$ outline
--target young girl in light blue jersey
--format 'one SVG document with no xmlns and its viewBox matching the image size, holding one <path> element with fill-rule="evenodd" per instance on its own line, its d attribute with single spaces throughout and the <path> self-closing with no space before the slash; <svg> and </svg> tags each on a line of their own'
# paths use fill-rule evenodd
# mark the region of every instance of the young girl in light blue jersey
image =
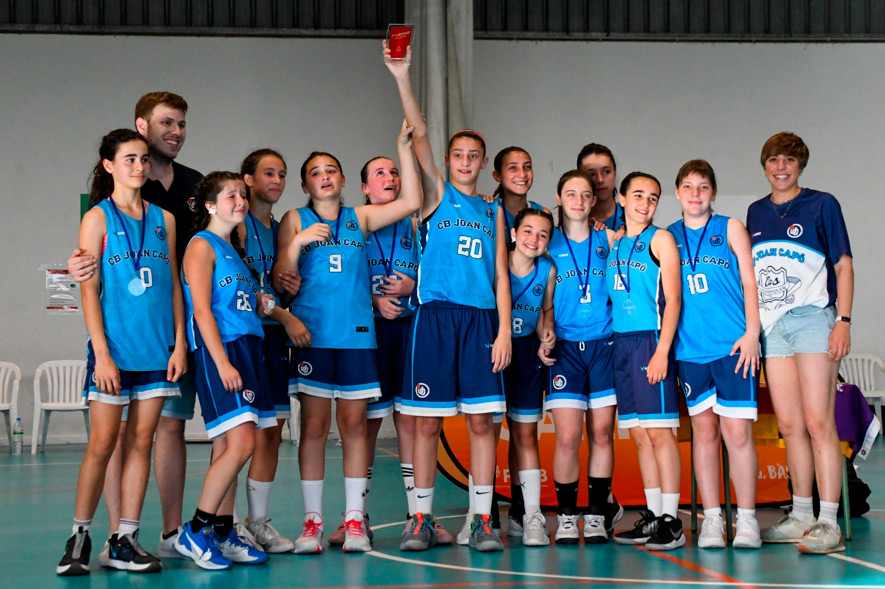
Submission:
<svg viewBox="0 0 885 589">
<path fill-rule="evenodd" d="M 705 516 L 698 542 L 700 548 L 725 548 L 725 532 L 720 505 L 720 445 L 723 438 L 728 449 L 731 477 L 737 495 L 738 513 L 734 547 L 757 548 L 762 544 L 755 516 L 757 457 L 753 439 L 752 425 L 757 413 L 760 321 L 749 234 L 740 220 L 713 214 L 712 204 L 716 197 L 716 179 L 712 167 L 705 160 L 693 160 L 683 165 L 676 177 L 676 197 L 683 209 L 683 219 L 668 226 L 679 247 L 683 282 L 683 302 L 676 342 L 676 357 L 680 379 L 692 422 L 692 456 Z"/>
<path fill-rule="evenodd" d="M 652 175 L 634 171 L 622 181 L 618 198 L 625 215 L 625 236 L 613 244 L 608 259 L 607 276 L 613 316 L 615 385 L 618 401 L 619 427 L 628 428 L 637 448 L 642 479 L 649 508 L 631 530 L 619 533 L 614 537 L 617 543 L 642 544 L 653 550 L 670 550 L 684 545 L 685 539 L 677 514 L 681 474 L 680 454 L 672 429 L 679 425 L 676 370 L 672 349 L 681 307 L 681 278 L 678 251 L 671 233 L 652 225 L 661 192 L 660 183 Z"/>
<path fill-rule="evenodd" d="M 420 225 L 422 252 L 417 288 L 418 307 L 410 336 L 412 351 L 406 363 L 406 379 L 401 402 L 402 412 L 418 416 L 413 454 L 417 513 L 400 545 L 402 550 L 425 550 L 439 542 L 432 514 L 437 449 L 444 416 L 464 413 L 467 417 L 475 506 L 468 543 L 480 551 L 502 550 L 501 539 L 492 531 L 491 510 L 494 488 L 496 440 L 492 416 L 505 410 L 501 371 L 509 364 L 511 352 L 511 302 L 504 217 L 499 205 L 486 203 L 475 190 L 479 173 L 487 164 L 484 138 L 473 130 L 458 131 L 450 139 L 446 159 L 451 181 L 447 183 L 435 164 L 426 125 L 409 80 L 410 53 L 404 60 L 392 60 L 385 42 L 384 51 L 386 64 L 395 78 L 407 123 L 415 128 L 415 149 L 422 176 L 424 196 Z"/>
<path fill-rule="evenodd" d="M 259 283 L 241 258 L 246 257 L 236 229 L 245 219 L 248 211 L 245 185 L 240 175 L 230 172 L 211 172 L 198 183 L 195 190 L 196 209 L 195 228 L 200 230 L 188 244 L 183 263 L 184 290 L 188 316 L 187 333 L 196 364 L 196 384 L 208 436 L 214 440 L 224 437 L 224 442 L 215 445 L 211 464 L 204 478 L 198 505 L 192 520 L 185 524 L 175 543 L 175 549 L 203 569 L 224 570 L 236 564 L 259 564 L 267 561 L 267 554 L 248 544 L 237 534 L 233 520 L 233 506 L 238 473 L 252 456 L 256 443 L 256 430 L 274 427 L 276 420 L 261 351 L 263 333 L 261 319 L 269 314 L 278 318 L 281 310 L 276 308 L 273 297 L 261 292 Z"/>
<path fill-rule="evenodd" d="M 289 393 L 299 395 L 301 406 L 301 431 L 299 458 L 305 511 L 303 532 L 296 542 L 295 552 L 304 554 L 321 552 L 324 527 L 322 510 L 325 446 L 331 423 L 331 400 L 336 399 L 336 418 L 343 445 L 345 486 L 344 551 L 363 552 L 371 550 L 370 536 L 364 520 L 364 497 L 367 487 L 367 402 L 380 396 L 376 354 L 376 344 L 365 241 L 366 235 L 409 216 L 421 206 L 421 192 L 416 181 L 403 190 L 402 197 L 382 205 L 343 206 L 340 195 L 345 183 L 339 161 L 329 153 L 313 152 L 301 167 L 302 190 L 309 195 L 308 206 L 287 212 L 281 222 L 278 237 L 280 246 L 274 270 L 275 281 L 280 270 L 298 270 L 303 281 L 290 309 L 305 322 L 311 334 L 311 346 L 295 349 L 291 363 Z M 411 128 L 404 123 L 399 135 L 398 150 L 401 162 L 411 157 Z"/>
<path fill-rule="evenodd" d="M 553 299 L 553 322 L 556 344 L 551 355 L 545 410 L 551 411 L 556 429 L 556 443 L 553 462 L 555 486 L 559 505 L 558 524 L 555 540 L 561 544 L 576 544 L 579 540 L 577 501 L 580 470 L 578 457 L 585 427 L 589 445 L 587 473 L 589 508 L 584 517 L 583 535 L 587 543 L 603 543 L 608 541 L 607 529 L 615 515 L 608 504 L 613 472 L 613 436 L 616 402 L 612 366 L 612 314 L 606 282 L 606 259 L 615 233 L 609 229 L 594 230 L 590 226 L 590 214 L 595 200 L 591 178 L 580 169 L 564 173 L 558 182 L 556 201 L 559 208 L 559 229 L 555 231 L 549 247 L 550 255 L 556 266 L 556 288 Z M 548 356 L 546 345 L 541 358 Z"/>
<path fill-rule="evenodd" d="M 162 567 L 159 560 L 142 549 L 138 541 L 139 521 L 150 470 L 152 442 L 165 398 L 179 395 L 177 380 L 186 369 L 183 307 L 175 251 L 176 226 L 171 214 L 142 200 L 140 191 L 150 172 L 147 142 L 133 130 L 119 129 L 104 136 L 99 150 L 100 160 L 95 167 L 90 200 L 92 207 L 83 217 L 78 246 L 101 262 L 93 275 L 82 283 L 83 312 L 89 336 L 87 374 L 83 395 L 90 407 L 91 427 L 89 442 L 78 478 L 73 531 L 56 573 L 64 576 L 88 574 L 91 545 L 89 529 L 101 493 L 107 466 L 116 446 L 124 408 L 129 406 L 128 425 L 125 431 L 120 526 L 108 541 L 108 557 L 103 566 L 138 573 L 158 572 Z"/>
<path fill-rule="evenodd" d="M 602 223 L 609 229 L 617 231 L 624 226 L 623 211 L 617 200 L 617 172 L 615 159 L 611 150 L 606 146 L 596 143 L 589 143 L 582 148 L 577 157 L 576 167 L 587 173 L 592 179 L 596 201 L 591 211 L 591 220 L 598 223 Z"/>
</svg>

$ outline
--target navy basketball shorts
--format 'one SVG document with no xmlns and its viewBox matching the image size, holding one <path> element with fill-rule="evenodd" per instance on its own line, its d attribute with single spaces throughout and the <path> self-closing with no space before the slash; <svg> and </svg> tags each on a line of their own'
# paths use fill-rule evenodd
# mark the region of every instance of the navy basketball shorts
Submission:
<svg viewBox="0 0 885 589">
<path fill-rule="evenodd" d="M 403 375 L 406 351 L 406 342 L 412 322 L 412 315 L 391 320 L 379 317 L 375 317 L 375 329 L 377 344 L 377 362 L 381 394 L 380 398 L 369 403 L 367 409 L 367 419 L 373 419 L 382 418 L 392 414 L 394 410 L 395 400 L 402 391 Z"/>
<path fill-rule="evenodd" d="M 715 414 L 725 417 L 757 420 L 758 387 L 759 371 L 754 377 L 749 374 L 744 378 L 742 369 L 736 374 L 735 369 L 740 356 L 737 354 L 702 364 L 678 360 L 678 373 L 690 416 L 698 415 L 711 407 Z"/>
<path fill-rule="evenodd" d="M 655 385 L 649 384 L 646 371 L 649 362 L 657 347 L 658 335 L 656 331 L 614 333 L 613 366 L 618 409 L 618 428 L 629 428 L 640 426 L 646 428 L 674 428 L 679 426 L 679 395 L 676 376 L 677 368 L 672 352 L 670 355 L 666 379 Z"/>
<path fill-rule="evenodd" d="M 160 397 L 168 398 L 180 396 L 179 384 L 167 380 L 167 369 L 143 371 L 125 370 L 118 368 L 121 386 L 119 395 L 110 394 L 99 391 L 94 381 L 95 357 L 91 342 L 89 342 L 87 352 L 87 370 L 82 395 L 85 404 L 96 401 L 108 404 L 127 406 L 131 401 L 144 400 Z"/>
<path fill-rule="evenodd" d="M 617 398 L 615 392 L 612 360 L 613 342 L 612 338 L 604 338 L 585 342 L 557 341 L 552 356 L 558 361 L 548 369 L 548 386 L 544 407 L 545 411 L 561 408 L 572 408 L 582 410 L 602 408 L 617 405 Z"/>
<path fill-rule="evenodd" d="M 247 335 L 223 344 L 230 363 L 239 371 L 243 386 L 241 390 L 234 392 L 227 392 L 220 377 L 215 363 L 205 346 L 195 350 L 197 392 L 200 402 L 203 417 L 209 438 L 213 439 L 244 423 L 254 423 L 258 429 L 276 426 L 276 416 L 270 394 L 262 353 L 261 338 L 253 335 Z"/>
<path fill-rule="evenodd" d="M 526 336 L 512 339 L 512 360 L 509 366 L 503 371 L 505 396 L 507 408 L 507 415 L 510 420 L 523 423 L 534 423 L 540 421 L 543 417 L 545 375 L 546 371 L 538 355 L 538 351 L 540 344 L 537 336 L 534 332 Z"/>
<path fill-rule="evenodd" d="M 337 349 L 305 347 L 292 349 L 288 391 L 290 396 L 301 394 L 332 399 L 357 400 L 371 401 L 380 397 L 381 393 L 378 375 L 376 353 L 376 349 Z"/>
<path fill-rule="evenodd" d="M 291 417 L 291 411 L 290 398 L 288 394 L 289 368 L 289 358 L 288 335 L 284 327 L 279 324 L 263 324 L 264 336 L 262 347 L 271 396 L 277 419 L 284 420 Z"/>
<path fill-rule="evenodd" d="M 503 413 L 506 409 L 502 373 L 493 373 L 492 347 L 497 335 L 498 318 L 496 309 L 481 309 L 450 303 L 432 302 L 419 307 L 414 316 L 408 342 L 402 396 L 399 400 L 399 409 L 403 414 L 441 417 L 455 415 L 459 412 L 469 414 Z"/>
</svg>

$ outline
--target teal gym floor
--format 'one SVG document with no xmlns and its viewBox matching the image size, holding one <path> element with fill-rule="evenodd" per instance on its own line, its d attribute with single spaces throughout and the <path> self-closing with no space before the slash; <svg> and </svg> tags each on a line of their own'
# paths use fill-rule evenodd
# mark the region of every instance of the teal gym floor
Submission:
<svg viewBox="0 0 885 589">
<path fill-rule="evenodd" d="M 872 488 L 871 512 L 852 520 L 854 538 L 846 552 L 825 556 L 800 555 L 794 545 L 766 545 L 759 551 L 698 550 L 691 534 L 685 547 L 668 553 L 650 553 L 641 548 L 621 545 L 525 547 L 517 540 L 506 539 L 504 553 L 480 554 L 465 547 L 439 547 L 424 553 L 403 553 L 397 548 L 406 506 L 393 440 L 383 440 L 377 452 L 369 508 L 375 538 L 373 553 L 351 555 L 327 547 L 320 556 L 275 555 L 266 565 L 236 568 L 222 572 L 205 572 L 185 560 L 167 560 L 160 574 L 141 576 L 99 569 L 97 559 L 108 520 L 102 503 L 93 524 L 92 575 L 62 579 L 54 573 L 70 531 L 76 479 L 84 446 L 50 446 L 44 454 L 17 456 L 0 454 L 0 547 L 5 555 L 0 566 L 0 587 L 23 589 L 51 587 L 94 588 L 129 586 L 148 589 L 154 587 L 234 588 L 341 587 L 408 588 L 556 586 L 645 587 L 767 587 L 792 588 L 885 587 L 885 442 L 879 437 L 867 461 L 858 460 L 861 478 Z M 294 539 L 299 534 L 302 511 L 297 463 L 297 447 L 284 442 L 270 512 L 277 530 Z M 327 475 L 324 507 L 328 533 L 335 527 L 344 504 L 340 449 L 330 442 L 327 453 Z M 437 479 L 436 514 L 451 532 L 458 532 L 466 507 L 466 493 L 440 475 Z M 185 515 L 192 514 L 211 450 L 209 444 L 189 444 Z M 142 519 L 142 545 L 154 552 L 160 531 L 158 494 L 151 480 Z M 757 515 L 763 528 L 776 520 L 783 511 L 763 508 Z M 630 527 L 638 513 L 630 510 L 616 528 Z M 246 514 L 244 495 L 239 502 L 241 513 Z M 548 517 L 548 528 L 555 529 L 555 518 Z M 681 515 L 688 531 L 688 510 Z"/>
</svg>

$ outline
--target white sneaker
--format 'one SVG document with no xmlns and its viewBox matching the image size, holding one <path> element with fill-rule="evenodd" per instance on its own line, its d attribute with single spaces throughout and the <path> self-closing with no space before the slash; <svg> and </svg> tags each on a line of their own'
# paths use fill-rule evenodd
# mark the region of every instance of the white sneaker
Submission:
<svg viewBox="0 0 885 589">
<path fill-rule="evenodd" d="M 524 514 L 521 527 L 522 531 L 522 541 L 524 546 L 546 546 L 550 544 L 549 534 L 546 525 L 546 519 L 543 513 L 537 511 L 531 514 Z"/>
<path fill-rule="evenodd" d="M 348 552 L 368 552 L 372 550 L 371 545 L 371 541 L 366 532 L 366 524 L 363 520 L 349 519 L 344 522 L 345 534 L 345 539 L 343 545 L 343 551 Z"/>
<path fill-rule="evenodd" d="M 825 554 L 844 551 L 846 550 L 842 537 L 841 530 L 838 525 L 833 526 L 825 522 L 818 522 L 807 530 L 798 547 L 799 551 L 806 554 Z"/>
<path fill-rule="evenodd" d="M 109 566 L 110 554 L 110 548 L 109 541 L 106 541 L 101 551 L 98 556 L 98 560 L 101 567 L 107 568 Z"/>
<path fill-rule="evenodd" d="M 316 554 L 322 552 L 322 541 L 324 530 L 324 525 L 322 521 L 318 522 L 311 519 L 304 522 L 304 528 L 302 533 L 299 538 L 295 541 L 294 553 L 299 554 Z"/>
<path fill-rule="evenodd" d="M 165 540 L 162 536 L 162 532 L 158 545 L 157 554 L 160 558 L 173 559 L 185 559 L 175 548 L 175 544 L 182 531 L 182 527 L 179 526 L 176 534 Z"/>
<path fill-rule="evenodd" d="M 697 546 L 704 549 L 725 548 L 726 545 L 724 524 L 722 515 L 705 517 L 703 521 L 697 542 Z"/>
<path fill-rule="evenodd" d="M 583 530 L 583 536 L 586 543 L 595 544 L 599 544 L 608 542 L 608 535 L 605 526 L 605 515 L 584 514 L 583 519 L 584 523 Z"/>
<path fill-rule="evenodd" d="M 518 520 L 512 516 L 508 515 L 508 519 L 507 534 L 508 537 L 523 537 L 524 533 L 523 522 Z"/>
<path fill-rule="evenodd" d="M 797 543 L 801 541 L 806 531 L 813 527 L 817 522 L 814 517 L 809 521 L 803 522 L 794 517 L 792 510 L 775 524 L 761 532 L 761 538 L 764 543 Z"/>
<path fill-rule="evenodd" d="M 558 527 L 555 536 L 555 542 L 558 544 L 579 544 L 578 515 L 557 515 L 557 516 Z"/>
<path fill-rule="evenodd" d="M 234 525 L 234 532 L 241 542 L 246 544 L 263 552 L 264 550 L 256 540 L 253 533 L 240 521 L 236 521 Z"/>
<path fill-rule="evenodd" d="M 740 548 L 757 549 L 761 547 L 762 541 L 758 522 L 754 516 L 750 515 L 744 516 L 738 513 L 736 521 L 736 530 L 733 542 L 733 547 Z"/>
<path fill-rule="evenodd" d="M 466 516 L 465 522 L 461 529 L 457 535 L 456 540 L 456 545 L 469 545 L 470 538 L 472 534 L 472 530 L 473 514 L 468 512 Z"/>
<path fill-rule="evenodd" d="M 284 537 L 268 522 L 272 521 L 268 518 L 258 518 L 253 522 L 247 518 L 245 521 L 245 527 L 254 539 L 256 545 L 260 547 L 266 552 L 272 554 L 286 553 L 294 550 L 295 546 L 294 542 L 289 539 Z"/>
</svg>

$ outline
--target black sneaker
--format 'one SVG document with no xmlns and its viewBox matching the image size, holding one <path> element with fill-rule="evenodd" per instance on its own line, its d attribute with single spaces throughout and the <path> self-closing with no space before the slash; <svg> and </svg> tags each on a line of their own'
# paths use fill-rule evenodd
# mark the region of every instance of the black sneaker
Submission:
<svg viewBox="0 0 885 589">
<path fill-rule="evenodd" d="M 85 575 L 90 573 L 89 560 L 91 553 L 91 541 L 88 532 L 81 527 L 67 541 L 64 555 L 57 566 L 56 571 L 58 576 L 66 576 Z"/>
<path fill-rule="evenodd" d="M 680 547 L 684 545 L 686 541 L 683 530 L 682 520 L 667 514 L 657 519 L 657 529 L 645 545 L 647 550 L 672 550 Z"/>
<path fill-rule="evenodd" d="M 133 534 L 127 534 L 121 537 L 114 533 L 109 540 L 109 556 L 106 567 L 136 573 L 153 573 L 158 572 L 163 568 L 160 560 L 143 549 L 137 541 L 137 531 Z"/>
<path fill-rule="evenodd" d="M 646 544 L 656 531 L 660 520 L 650 511 L 645 510 L 640 512 L 640 519 L 634 523 L 634 529 L 620 532 L 613 536 L 615 543 L 632 545 L 639 544 Z"/>
<path fill-rule="evenodd" d="M 624 507 L 618 502 L 616 497 L 613 497 L 612 503 L 606 503 L 607 511 L 605 514 L 605 530 L 610 537 L 614 531 L 614 524 L 620 521 L 624 514 Z"/>
</svg>

